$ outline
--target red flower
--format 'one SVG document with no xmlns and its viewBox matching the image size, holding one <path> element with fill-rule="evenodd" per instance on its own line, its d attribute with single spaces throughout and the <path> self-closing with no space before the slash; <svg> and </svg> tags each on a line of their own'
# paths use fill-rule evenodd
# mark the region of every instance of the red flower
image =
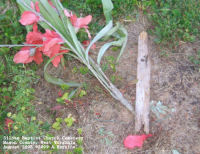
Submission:
<svg viewBox="0 0 200 154">
<path fill-rule="evenodd" d="M 47 56 L 51 58 L 55 56 L 55 55 L 59 53 L 64 53 L 69 51 L 67 50 L 60 50 L 61 46 L 60 43 L 63 43 L 63 41 L 61 37 L 55 32 L 47 29 L 45 35 L 44 33 L 45 41 L 43 42 L 44 48 L 43 53 Z M 55 67 L 59 67 L 57 66 L 59 65 L 61 58 L 64 56 L 62 55 L 58 55 L 60 56 L 56 56 L 52 61 L 52 63 Z"/>
<path fill-rule="evenodd" d="M 147 134 L 149 135 L 133 135 L 135 136 L 130 135 L 125 138 L 124 142 L 124 146 L 127 148 L 132 149 L 136 147 L 142 147 L 143 143 L 147 138 L 152 136 L 152 134 Z"/>
<path fill-rule="evenodd" d="M 44 47 L 38 47 L 34 46 L 32 47 L 23 47 L 14 57 L 14 62 L 17 63 L 21 63 L 26 64 L 32 62 L 33 60 L 38 64 L 39 64 L 43 62 L 41 50 L 42 52 L 43 48 Z M 43 34 L 39 32 L 38 33 L 37 26 L 35 23 L 33 26 L 33 32 L 29 32 L 26 37 L 26 44 L 42 44 L 43 42 Z"/>
<path fill-rule="evenodd" d="M 71 19 L 72 24 L 74 27 L 79 29 L 80 28 L 88 28 L 88 26 L 87 25 L 91 22 L 92 18 L 92 17 L 93 16 L 89 15 L 83 18 L 82 17 L 80 18 L 76 18 L 78 17 L 74 14 L 70 19 Z"/>
<path fill-rule="evenodd" d="M 44 37 L 42 33 L 37 31 L 39 30 L 38 29 L 37 24 L 34 24 L 33 27 L 33 31 L 28 33 L 26 37 L 26 44 L 43 44 L 43 41 Z"/>
<path fill-rule="evenodd" d="M 5 121 L 5 125 L 4 129 L 9 131 L 9 129 L 13 126 L 11 125 L 15 122 L 14 121 L 8 118 L 6 118 Z"/>
<path fill-rule="evenodd" d="M 12 60 L 16 63 L 21 63 L 26 64 L 32 62 L 33 60 L 38 64 L 42 63 L 43 62 L 42 55 L 40 48 L 35 49 L 37 48 L 25 47 L 24 47 L 14 56 L 14 60 Z M 34 56 L 31 55 L 33 52 Z"/>
<path fill-rule="evenodd" d="M 33 12 L 29 11 L 24 11 L 22 15 L 20 20 L 18 21 L 23 25 L 32 25 L 33 23 L 37 23 L 39 21 L 39 17 L 34 14 Z"/>
<path fill-rule="evenodd" d="M 39 18 L 36 14 L 31 11 L 24 11 L 22 15 L 20 20 L 18 21 L 23 25 L 31 25 L 38 22 L 39 20 Z M 39 6 L 39 2 L 37 0 L 35 3 L 35 6 L 33 2 L 31 2 L 31 8 L 35 10 L 37 11 L 35 12 L 40 12 Z"/>
<path fill-rule="evenodd" d="M 24 47 L 14 56 L 14 60 L 12 60 L 16 63 L 21 63 L 25 64 L 29 63 L 33 61 L 33 56 L 30 56 L 30 47 Z"/>
<path fill-rule="evenodd" d="M 75 27 L 75 30 L 77 33 L 80 28 L 84 28 L 87 33 L 88 33 L 88 36 L 91 40 L 91 35 L 88 29 L 88 26 L 87 25 L 91 22 L 92 18 L 92 17 L 93 16 L 89 15 L 85 17 L 77 18 L 78 17 L 74 14 L 71 13 L 73 12 L 68 12 L 65 8 L 64 13 L 67 17 L 70 17 L 71 22 L 74 27 Z"/>
</svg>

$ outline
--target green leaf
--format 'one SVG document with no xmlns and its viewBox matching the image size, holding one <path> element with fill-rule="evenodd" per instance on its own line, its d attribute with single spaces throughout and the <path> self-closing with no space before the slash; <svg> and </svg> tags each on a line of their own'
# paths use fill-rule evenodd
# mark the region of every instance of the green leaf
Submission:
<svg viewBox="0 0 200 154">
<path fill-rule="evenodd" d="M 67 100 L 65 99 L 69 100 L 69 93 L 65 92 L 67 93 L 63 93 L 65 94 L 60 98 L 63 100 Z"/>
<path fill-rule="evenodd" d="M 112 46 L 121 46 L 123 44 L 124 40 L 125 39 L 120 39 L 120 40 L 107 43 L 102 46 L 98 54 L 97 61 L 97 62 L 100 66 L 100 62 L 103 56 L 108 49 Z"/>
<path fill-rule="evenodd" d="M 70 92 L 70 93 L 68 98 L 71 99 L 74 97 L 78 89 L 78 88 L 75 89 Z"/>
<path fill-rule="evenodd" d="M 74 154 L 82 154 L 83 152 L 83 148 L 82 147 L 78 147 L 73 150 Z"/>
<path fill-rule="evenodd" d="M 112 35 L 115 37 L 119 38 L 119 40 L 117 41 L 110 42 L 103 45 L 100 50 L 97 58 L 97 62 L 100 66 L 100 62 L 103 56 L 108 49 L 109 48 L 112 46 L 122 46 L 119 54 L 116 61 L 117 61 L 118 63 L 119 59 L 123 53 L 127 43 L 128 35 L 127 31 L 126 30 L 123 26 L 118 23 L 117 24 L 117 25 L 109 31 L 107 35 L 105 37 L 107 38 Z"/>
<path fill-rule="evenodd" d="M 62 118 L 56 118 L 56 121 L 60 123 L 62 122 Z"/>
<path fill-rule="evenodd" d="M 73 117 L 69 116 L 63 120 L 65 121 L 68 128 L 70 128 L 73 124 L 75 120 Z"/>
<path fill-rule="evenodd" d="M 82 128 L 78 128 L 77 131 L 80 136 L 82 133 Z"/>
<path fill-rule="evenodd" d="M 87 93 L 85 90 L 81 90 L 80 95 L 79 93 L 79 97 L 82 97 L 88 94 Z"/>
<path fill-rule="evenodd" d="M 124 35 L 122 48 L 121 49 L 116 61 L 118 62 L 120 58 L 123 53 L 127 43 L 128 39 L 128 34 L 126 30 L 122 25 L 120 28 L 120 29 L 122 33 L 121 36 Z"/>
<path fill-rule="evenodd" d="M 58 54 L 53 57 L 54 58 L 49 59 L 47 63 L 45 64 L 44 69 L 44 76 L 45 80 L 49 82 L 50 83 L 61 86 L 64 85 L 66 85 L 70 87 L 80 87 L 81 85 L 82 84 L 71 82 L 64 82 L 62 79 L 53 77 L 48 74 L 47 72 L 47 68 L 50 62 L 57 56 L 63 54 L 63 53 L 59 54 Z"/>
<path fill-rule="evenodd" d="M 111 19 L 112 21 L 112 9 L 114 8 L 113 5 L 113 4 L 111 0 L 102 0 L 103 9 L 104 15 L 106 19 L 106 23 L 108 24 Z"/>
<path fill-rule="evenodd" d="M 60 124 L 60 122 L 55 122 L 54 124 L 53 122 L 52 128 L 57 129 L 55 130 L 60 130 L 61 129 Z"/>
<path fill-rule="evenodd" d="M 46 122 L 40 127 L 44 130 L 49 131 L 51 125 L 47 122 Z"/>
<path fill-rule="evenodd" d="M 111 28 L 112 28 L 113 24 L 112 19 L 100 32 L 96 35 L 89 45 L 86 50 L 86 60 L 89 61 L 89 57 L 88 59 L 89 55 L 90 54 L 88 54 L 91 47 L 91 46 L 103 37 L 108 33 Z"/>
<path fill-rule="evenodd" d="M 65 31 L 63 30 L 65 30 L 61 20 L 56 9 L 52 8 L 52 7 L 47 0 L 40 0 L 39 7 L 40 7 L 40 11 L 44 18 L 48 20 L 54 27 L 62 33 Z"/>
<path fill-rule="evenodd" d="M 77 144 L 79 145 L 83 145 L 83 139 L 81 138 L 77 140 Z"/>
<path fill-rule="evenodd" d="M 115 27 L 114 27 L 107 33 L 103 39 L 104 41 L 108 40 L 110 36 L 111 36 L 118 31 L 120 27 L 120 23 L 118 22 L 117 22 Z"/>
</svg>

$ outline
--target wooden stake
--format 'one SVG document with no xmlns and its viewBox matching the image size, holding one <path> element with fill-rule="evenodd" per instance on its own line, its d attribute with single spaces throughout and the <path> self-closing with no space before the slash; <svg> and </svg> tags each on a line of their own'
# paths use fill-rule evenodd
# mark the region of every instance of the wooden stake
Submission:
<svg viewBox="0 0 200 154">
<path fill-rule="evenodd" d="M 143 31 L 143 32 L 140 33 L 138 43 L 138 55 L 137 64 L 138 62 L 137 69 L 137 79 L 138 81 L 136 85 L 136 104 L 135 111 L 136 109 L 135 124 L 135 128 L 136 132 L 140 131 L 140 130 L 144 124 L 144 131 L 147 133 L 149 133 L 149 112 L 150 92 L 150 64 L 148 46 L 148 37 L 147 33 Z"/>
</svg>

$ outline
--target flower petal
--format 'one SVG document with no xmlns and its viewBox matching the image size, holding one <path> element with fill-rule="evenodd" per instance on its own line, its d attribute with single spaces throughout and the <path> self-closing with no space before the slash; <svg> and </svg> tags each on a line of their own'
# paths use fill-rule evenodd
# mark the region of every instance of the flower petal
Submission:
<svg viewBox="0 0 200 154">
<path fill-rule="evenodd" d="M 35 3 L 35 10 L 38 12 L 40 12 L 39 3 L 37 0 Z"/>
<path fill-rule="evenodd" d="M 60 42 L 63 42 L 62 38 L 59 36 L 60 35 L 55 32 L 48 29 L 47 28 L 45 33 L 44 36 L 46 39 L 46 40 L 50 39 L 55 38 L 59 39 Z"/>
<path fill-rule="evenodd" d="M 88 29 L 89 28 L 85 28 L 86 33 L 87 32 L 89 40 L 90 38 L 91 40 L 91 35 Z"/>
<path fill-rule="evenodd" d="M 92 16 L 90 15 L 87 16 L 83 18 L 78 18 L 77 21 L 77 27 L 81 28 L 85 28 L 83 27 L 87 25 L 91 22 L 92 19 Z"/>
<path fill-rule="evenodd" d="M 34 11 L 35 9 L 35 7 L 34 2 L 31 1 L 31 7 Z"/>
<path fill-rule="evenodd" d="M 36 48 L 36 52 L 33 58 L 33 59 L 37 64 L 41 64 L 43 62 L 42 53 L 37 49 Z"/>
<path fill-rule="evenodd" d="M 24 64 L 29 63 L 33 61 L 33 57 L 31 56 L 30 55 L 30 47 L 23 47 L 14 57 L 13 61 L 16 63 L 23 63 Z"/>
<path fill-rule="evenodd" d="M 68 12 L 66 8 L 64 11 L 65 16 L 68 17 L 72 17 L 73 16 L 72 12 Z"/>
<path fill-rule="evenodd" d="M 52 39 L 50 39 L 44 42 L 44 48 L 43 53 L 48 56 L 51 57 L 52 54 L 55 50 L 56 48 L 57 54 L 60 49 L 60 45 L 58 50 L 57 47 L 54 47 L 59 43 L 59 39 L 55 38 Z"/>
<path fill-rule="evenodd" d="M 152 134 L 147 134 L 149 135 L 133 135 L 135 136 L 130 135 L 125 138 L 124 142 L 124 146 L 127 148 L 132 149 L 136 147 L 142 147 L 143 143 L 147 138 L 152 136 Z"/>
<path fill-rule="evenodd" d="M 23 25 L 32 25 L 34 23 L 39 21 L 39 17 L 34 14 L 33 12 L 29 11 L 24 11 L 22 15 L 20 20 L 18 21 Z"/>
<path fill-rule="evenodd" d="M 39 32 L 38 33 L 36 27 L 33 26 L 33 32 L 29 32 L 26 37 L 26 43 L 29 44 L 43 44 L 43 34 Z"/>
<path fill-rule="evenodd" d="M 62 57 L 63 58 L 63 55 L 59 55 L 57 56 L 52 60 L 52 63 L 55 67 L 58 67 L 59 63 L 60 63 Z M 59 50 L 58 53 L 57 53 L 57 50 L 54 49 L 54 51 L 52 55 L 51 58 L 57 54 L 59 53 L 67 53 L 67 52 L 70 52 L 68 50 Z M 55 48 L 55 47 L 54 47 Z"/>
<path fill-rule="evenodd" d="M 77 19 L 78 19 L 76 15 L 74 13 L 70 18 L 70 20 L 72 24 L 74 27 L 78 27 L 77 23 Z"/>
</svg>

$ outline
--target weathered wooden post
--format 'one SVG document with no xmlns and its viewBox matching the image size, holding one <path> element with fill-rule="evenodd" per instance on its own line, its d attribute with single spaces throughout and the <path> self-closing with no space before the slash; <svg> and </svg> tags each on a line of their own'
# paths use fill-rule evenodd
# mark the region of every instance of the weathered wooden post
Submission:
<svg viewBox="0 0 200 154">
<path fill-rule="evenodd" d="M 144 124 L 144 131 L 147 133 L 149 133 L 149 113 L 150 93 L 150 63 L 148 45 L 148 37 L 147 33 L 143 31 L 143 32 L 140 33 L 138 43 L 138 49 L 137 68 L 137 79 L 138 81 L 136 85 L 136 104 L 135 111 L 136 109 L 135 116 L 135 128 L 136 132 L 140 131 L 140 130 Z"/>
</svg>

